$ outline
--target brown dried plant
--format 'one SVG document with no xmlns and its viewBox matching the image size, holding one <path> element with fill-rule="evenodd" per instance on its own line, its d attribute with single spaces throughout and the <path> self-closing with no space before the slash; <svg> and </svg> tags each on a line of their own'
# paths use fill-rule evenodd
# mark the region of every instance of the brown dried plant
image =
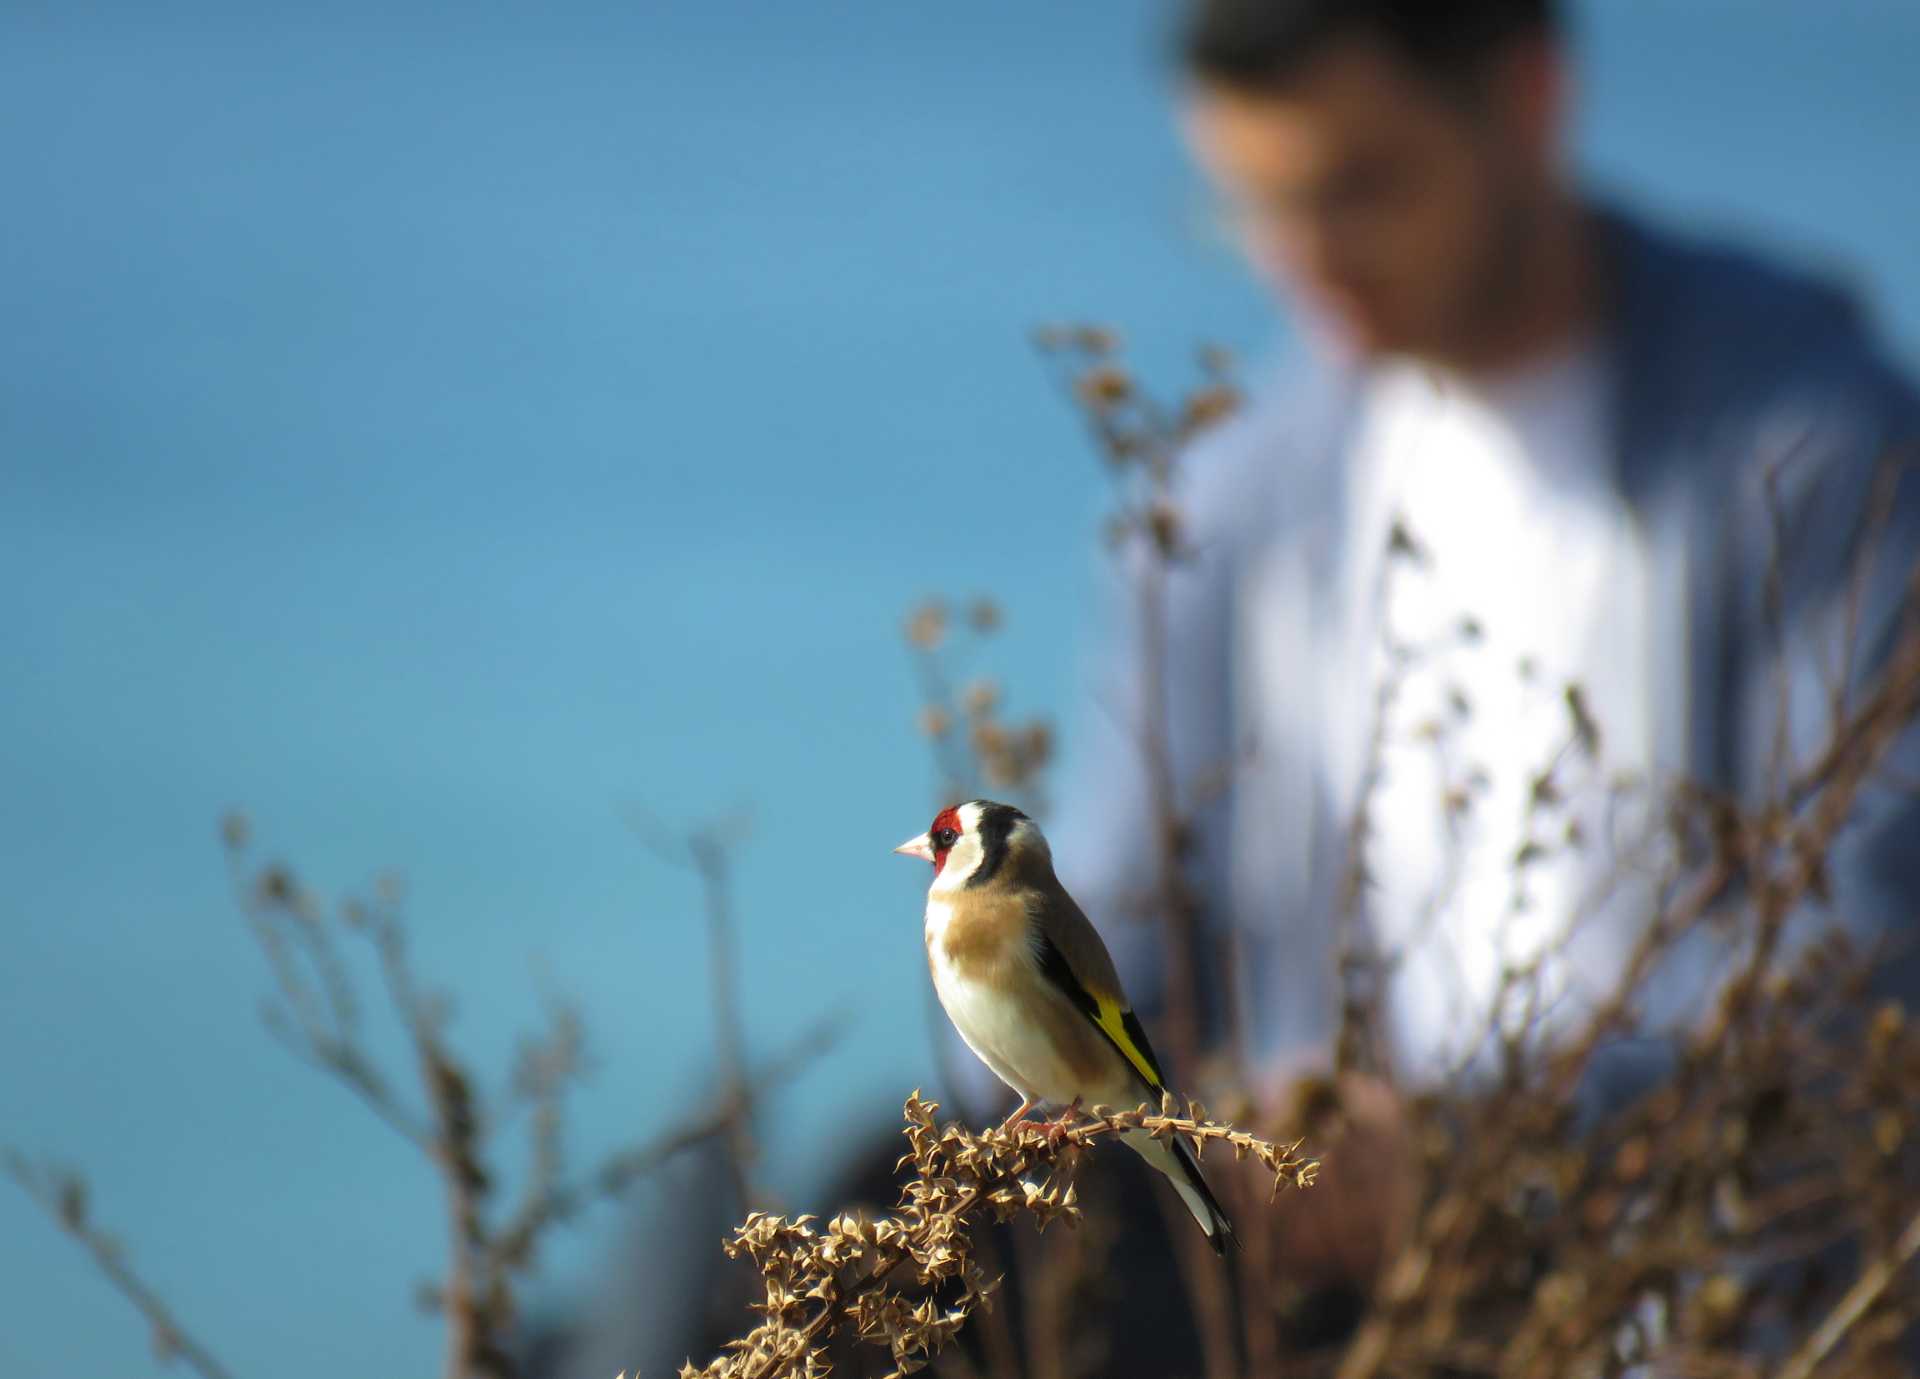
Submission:
<svg viewBox="0 0 1920 1379">
<path fill-rule="evenodd" d="M 0 1158 L 9 1177 L 41 1207 L 63 1231 L 85 1249 L 103 1275 L 148 1324 L 153 1354 L 160 1363 L 178 1360 L 206 1379 L 231 1379 L 232 1373 L 199 1338 L 188 1330 L 157 1291 L 133 1267 L 122 1244 L 95 1221 L 88 1183 L 79 1173 L 49 1165 L 37 1165 L 11 1149 Z"/>
<path fill-rule="evenodd" d="M 419 1289 L 419 1302 L 446 1323 L 446 1379 L 514 1379 L 523 1369 L 514 1348 L 520 1287 L 534 1271 L 548 1232 L 596 1204 L 618 1200 L 635 1184 L 682 1154 L 718 1143 L 744 1184 L 754 1156 L 751 1117 L 758 1098 L 821 1054 L 835 1038 L 836 1020 L 809 1027 L 783 1054 L 750 1070 L 732 1026 L 722 1026 L 722 1084 L 713 1099 L 646 1141 L 610 1152 L 584 1174 L 571 1170 L 565 1151 L 565 1102 L 587 1072 L 582 1020 L 569 1005 L 551 1001 L 547 1031 L 522 1039 L 505 1082 L 492 1096 L 449 1038 L 450 1001 L 420 984 L 410 960 L 403 917 L 405 889 L 396 877 L 384 877 L 366 892 L 329 906 L 284 863 L 252 859 L 250 824 L 236 813 L 221 824 L 236 897 L 275 984 L 263 1011 L 266 1027 L 293 1057 L 342 1085 L 434 1168 L 442 1184 L 449 1238 L 446 1277 Z M 15 1150 L 4 1159 L 9 1175 L 90 1253 L 107 1279 L 149 1321 L 157 1355 L 187 1363 L 206 1379 L 227 1379 L 231 1373 L 177 1317 L 91 1216 L 87 1182 L 72 1169 L 35 1165 Z M 715 984 L 731 989 L 733 953 L 727 939 L 726 842 L 716 831 L 696 831 L 688 848 L 708 888 L 708 922 L 714 941 Z M 344 945 L 358 945 L 374 965 L 389 1014 L 403 1035 L 408 1057 L 399 1067 L 386 1067 L 372 1043 L 357 963 Z M 511 1198 L 502 1142 L 522 1119 L 524 1165 Z"/>
<path fill-rule="evenodd" d="M 1856 949 L 1830 909 L 1829 858 L 1870 797 L 1913 790 L 1889 765 L 1920 711 L 1920 568 L 1885 639 L 1868 649 L 1861 611 L 1869 583 L 1885 589 L 1886 527 L 1906 466 L 1894 458 L 1863 503 L 1847 600 L 1849 637 L 1826 684 L 1827 738 L 1796 763 L 1778 733 L 1770 797 L 1743 806 L 1687 781 L 1658 786 L 1609 774 L 1602 730 L 1577 683 L 1552 688 L 1566 708 L 1566 739 L 1534 777 L 1513 892 L 1524 905 L 1529 871 L 1560 851 L 1613 847 L 1620 870 L 1639 867 L 1658 884 L 1613 988 L 1575 1021 L 1550 1029 L 1540 961 L 1517 963 L 1501 976 L 1488 1068 L 1461 1066 L 1439 1085 L 1398 1088 L 1383 1029 L 1385 999 L 1407 954 L 1374 947 L 1365 926 L 1342 921 L 1333 972 L 1341 1029 L 1330 1074 L 1282 1089 L 1232 1037 L 1235 954 L 1231 917 L 1210 914 L 1190 878 L 1199 810 L 1231 781 L 1235 762 L 1208 763 L 1194 779 L 1175 774 L 1165 699 L 1168 584 L 1189 552 L 1177 491 L 1186 442 L 1233 406 L 1222 355 L 1207 354 L 1201 388 L 1183 404 L 1158 403 L 1122 363 L 1118 336 L 1098 327 L 1058 327 L 1039 340 L 1115 484 L 1116 514 L 1108 529 L 1133 603 L 1143 701 L 1133 732 L 1152 786 L 1157 882 L 1137 908 L 1161 927 L 1168 989 L 1161 1016 L 1176 1066 L 1199 1067 L 1204 1090 L 1276 1139 L 1307 1134 L 1330 1166 L 1316 1192 L 1235 1212 L 1244 1248 L 1231 1295 L 1219 1273 L 1182 1258 L 1208 1375 L 1689 1375 L 1874 1376 L 1907 1372 L 1920 1305 L 1920 1035 L 1900 1002 L 1875 991 L 1892 951 Z M 1662 970 L 1705 946 L 1718 955 L 1691 1011 L 1658 1028 L 1644 1024 Z M 1591 836 L 1569 799 L 1583 789 L 1657 824 L 1636 838 Z M 1300 1320 L 1339 1280 L 1360 1298 L 1356 1318 L 1327 1344 L 1290 1341 L 1326 1328 Z M 1592 1095 L 1609 1056 L 1638 1045 L 1659 1063 L 1637 1094 Z M 1353 816 L 1344 912 L 1367 890 L 1368 798 Z M 1386 578 L 1422 559 L 1417 535 L 1396 527 Z M 1029 1348 L 1000 1373 L 1059 1374 L 1059 1360 Z M 1476 782 L 1461 768 L 1438 814 L 1471 809 Z M 1770 618 L 1782 619 L 1783 551 L 1776 550 L 1764 597 Z M 1591 915 L 1564 915 L 1563 945 Z M 1399 646 L 1394 663 L 1411 672 L 1420 652 Z M 1444 723 L 1426 739 L 1436 753 L 1449 746 Z M 1029 1296 L 1047 1297 L 1046 1279 L 1022 1280 Z M 1824 931 L 1814 942 L 1788 938 L 1809 924 Z M 1479 629 L 1464 616 L 1457 636 L 1471 644 Z M 1792 711 L 1781 675 L 1779 722 Z M 1776 502 L 1778 475 L 1760 476 Z"/>
<path fill-rule="evenodd" d="M 977 1132 L 935 1120 L 938 1107 L 915 1092 L 904 1105 L 907 1151 L 898 1167 L 911 1169 L 893 1213 L 876 1219 L 844 1214 L 825 1222 L 753 1213 L 724 1247 L 730 1256 L 750 1260 L 763 1279 L 762 1322 L 704 1368 L 686 1365 L 680 1379 L 816 1379 L 830 1371 L 829 1343 L 840 1334 L 887 1351 L 890 1379 L 915 1372 L 940 1355 L 978 1310 L 989 1307 L 997 1283 L 978 1263 L 976 1237 L 983 1217 L 1003 1222 L 1025 1217 L 1040 1231 L 1056 1221 L 1075 1227 L 1082 1216 L 1073 1181 L 1082 1154 L 1100 1140 L 1127 1133 L 1185 1137 L 1198 1152 L 1214 1142 L 1230 1147 L 1237 1159 L 1254 1162 L 1271 1180 L 1271 1191 L 1311 1184 L 1318 1165 L 1298 1157 L 1298 1144 L 1283 1148 L 1206 1118 L 1197 1104 L 1180 1111 L 1168 1097 L 1159 1111 L 1097 1108 L 1074 1124 L 1044 1128 L 1028 1123 Z"/>
<path fill-rule="evenodd" d="M 1053 753 L 1053 731 L 1044 717 L 1012 722 L 1005 717 L 1005 692 L 998 679 L 980 674 L 961 678 L 968 657 L 999 631 L 1005 618 L 998 604 L 987 597 L 973 598 L 957 617 L 943 598 L 929 598 L 911 609 L 904 624 L 905 638 L 920 685 L 922 702 L 917 725 L 932 747 L 939 779 L 935 795 L 938 807 L 991 790 L 998 796 L 1020 801 L 1035 813 L 1045 807 L 1040 785 Z"/>
<path fill-rule="evenodd" d="M 1176 405 L 1163 402 L 1125 367 L 1119 333 L 1103 326 L 1081 325 L 1042 327 L 1034 341 L 1064 394 L 1077 406 L 1111 485 L 1114 505 L 1104 536 L 1125 574 L 1139 662 L 1137 720 L 1126 725 L 1139 752 L 1151 808 L 1150 834 L 1142 841 L 1153 860 L 1150 894 L 1133 898 L 1133 907 L 1156 923 L 1162 937 L 1163 1005 L 1158 1022 L 1175 1067 L 1195 1069 L 1207 1047 L 1212 1014 L 1229 1032 L 1242 1026 L 1238 1010 L 1208 1011 L 1203 971 L 1233 971 L 1238 955 L 1224 949 L 1211 951 L 1202 898 L 1192 879 L 1198 813 L 1219 788 L 1232 763 L 1220 763 L 1202 779 L 1181 779 L 1175 767 L 1171 710 L 1167 694 L 1170 636 L 1169 583 L 1190 552 L 1177 492 L 1181 458 L 1193 439 L 1236 412 L 1241 400 L 1229 353 L 1209 346 L 1198 353 L 1202 382 Z M 1224 1379 L 1234 1370 L 1233 1310 L 1227 1284 L 1195 1241 L 1176 1234 L 1176 1250 L 1199 1329 L 1208 1379 Z M 1240 1276 L 1242 1288 L 1262 1289 L 1265 1251 L 1256 1247 Z M 1231 1003 L 1235 982 L 1215 984 Z"/>
<path fill-rule="evenodd" d="M 1196 961 L 1201 932 L 1199 899 L 1188 876 L 1196 834 L 1195 814 L 1217 785 L 1215 780 L 1179 780 L 1174 765 L 1166 681 L 1169 634 L 1168 584 L 1173 572 L 1190 554 L 1176 489 L 1182 455 L 1194 438 L 1234 413 L 1241 403 L 1229 353 L 1209 346 L 1198 353 L 1202 382 L 1178 403 L 1163 403 L 1126 368 L 1119 333 L 1099 325 L 1043 326 L 1034 339 L 1064 395 L 1077 406 L 1112 487 L 1114 504 L 1104 537 L 1127 573 L 1141 667 L 1138 721 L 1128 725 L 1138 745 L 1154 810 L 1152 836 L 1142 840 L 1154 857 L 1153 895 L 1139 898 L 1142 909 L 1154 915 L 1164 935 L 1165 1039 L 1175 1063 L 1190 1066 L 1200 1051 L 1208 1021 Z"/>
</svg>

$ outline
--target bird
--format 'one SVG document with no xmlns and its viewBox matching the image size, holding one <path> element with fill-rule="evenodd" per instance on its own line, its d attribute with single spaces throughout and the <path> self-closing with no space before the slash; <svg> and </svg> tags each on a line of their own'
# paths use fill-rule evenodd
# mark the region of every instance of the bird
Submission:
<svg viewBox="0 0 1920 1379">
<path fill-rule="evenodd" d="M 1036 822 L 1011 804 L 975 800 L 941 809 L 926 832 L 896 847 L 894 852 L 930 862 L 934 871 L 925 907 L 925 939 L 932 981 L 943 1007 L 964 1042 L 993 1073 L 1024 1099 L 1002 1126 L 1015 1126 L 1042 1103 L 1067 1108 L 1049 1128 L 1064 1128 L 1084 1105 L 1131 1106 L 1158 1101 L 1166 1089 L 1160 1063 L 1120 984 L 1113 961 L 1097 931 L 1055 875 L 1050 848 Z M 1231 1223 L 1203 1177 L 1193 1147 L 1176 1135 L 1161 1139 L 1133 1131 L 1121 1139 L 1169 1180 L 1218 1255 L 1233 1238 Z"/>
</svg>

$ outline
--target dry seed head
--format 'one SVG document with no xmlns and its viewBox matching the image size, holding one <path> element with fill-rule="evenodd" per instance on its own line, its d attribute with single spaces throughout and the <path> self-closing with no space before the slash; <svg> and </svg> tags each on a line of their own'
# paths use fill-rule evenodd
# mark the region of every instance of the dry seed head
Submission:
<svg viewBox="0 0 1920 1379">
<path fill-rule="evenodd" d="M 973 602 L 968 611 L 968 620 L 976 634 L 989 635 L 998 630 L 1004 620 L 1002 610 L 992 599 L 982 597 Z"/>
<path fill-rule="evenodd" d="M 945 606 L 939 600 L 929 600 L 915 609 L 909 614 L 905 627 L 905 636 L 910 644 L 920 649 L 930 651 L 937 649 L 944 639 L 947 626 L 948 616 Z"/>
<path fill-rule="evenodd" d="M 1146 514 L 1146 528 L 1157 551 L 1164 557 L 1171 557 L 1178 550 L 1181 533 L 1181 519 L 1178 510 L 1170 502 L 1156 501 L 1149 508 Z"/>
<path fill-rule="evenodd" d="M 982 678 L 969 683 L 962 692 L 962 706 L 967 714 L 978 717 L 991 713 L 1000 703 L 1000 691 L 998 685 L 990 679 Z"/>
<path fill-rule="evenodd" d="M 1240 405 L 1239 393 L 1229 386 L 1221 385 L 1200 390 L 1189 397 L 1183 410 L 1183 426 L 1190 434 L 1210 427 L 1234 413 Z"/>
<path fill-rule="evenodd" d="M 1119 351 L 1122 343 L 1119 334 L 1110 328 L 1097 326 L 1083 325 L 1073 331 L 1073 344 L 1081 350 L 1091 355 L 1108 355 Z"/>
<path fill-rule="evenodd" d="M 1134 385 L 1130 376 L 1122 369 L 1109 365 L 1103 365 L 1086 371 L 1077 382 L 1076 389 L 1082 401 L 1095 410 L 1104 410 L 1122 404 L 1133 395 Z"/>
</svg>

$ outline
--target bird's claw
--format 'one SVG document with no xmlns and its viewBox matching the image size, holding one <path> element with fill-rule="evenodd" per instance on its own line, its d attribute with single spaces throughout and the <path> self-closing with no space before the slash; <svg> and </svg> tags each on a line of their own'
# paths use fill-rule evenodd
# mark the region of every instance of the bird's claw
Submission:
<svg viewBox="0 0 1920 1379">
<path fill-rule="evenodd" d="M 1058 1118 L 1040 1123 L 1035 1127 L 1043 1131 L 1049 1148 L 1058 1149 L 1067 1136 L 1072 1126 L 1079 1118 L 1081 1111 L 1080 1101 L 1077 1097 L 1061 1114 Z"/>
</svg>

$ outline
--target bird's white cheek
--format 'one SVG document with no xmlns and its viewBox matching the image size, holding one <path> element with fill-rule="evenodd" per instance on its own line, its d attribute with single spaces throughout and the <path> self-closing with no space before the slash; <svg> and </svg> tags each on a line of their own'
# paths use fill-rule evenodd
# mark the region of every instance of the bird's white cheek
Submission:
<svg viewBox="0 0 1920 1379">
<path fill-rule="evenodd" d="M 948 852 L 945 863 L 931 885 L 930 894 L 948 894 L 963 888 L 979 869 L 984 859 L 982 844 L 976 835 L 969 833 L 961 837 Z"/>
</svg>

